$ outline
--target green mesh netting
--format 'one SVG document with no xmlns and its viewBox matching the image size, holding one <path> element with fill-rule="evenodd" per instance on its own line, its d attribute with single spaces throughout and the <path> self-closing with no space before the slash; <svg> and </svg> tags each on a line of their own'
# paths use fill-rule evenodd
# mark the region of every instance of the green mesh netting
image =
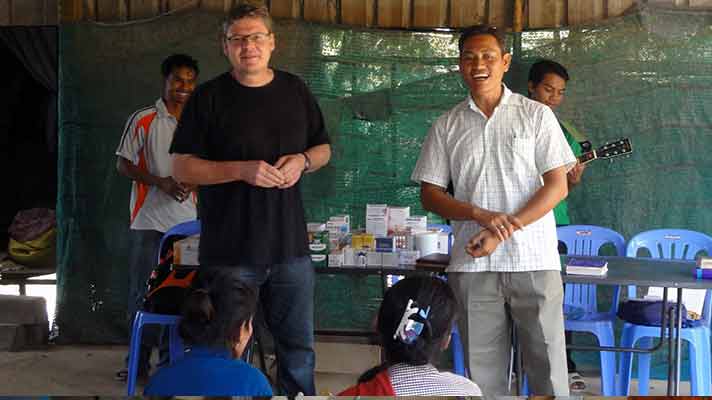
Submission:
<svg viewBox="0 0 712 400">
<path fill-rule="evenodd" d="M 572 222 L 609 226 L 629 238 L 638 231 L 663 227 L 683 228 L 712 233 L 712 162 L 708 156 L 712 134 L 712 18 L 709 14 L 673 13 L 645 8 L 637 13 L 594 26 L 527 32 L 511 40 L 515 61 L 506 79 L 511 89 L 524 93 L 529 65 L 541 56 L 566 64 L 572 77 L 559 116 L 573 123 L 596 146 L 624 135 L 633 141 L 634 156 L 614 163 L 593 162 L 586 171 L 583 185 L 570 194 Z M 160 93 L 159 65 L 163 58 L 174 52 L 185 52 L 200 60 L 202 81 L 228 69 L 216 42 L 220 16 L 204 12 L 165 17 L 148 23 L 109 27 L 87 24 L 63 25 L 61 33 L 61 103 L 59 233 L 59 286 L 57 323 L 61 341 L 103 343 L 125 341 L 126 267 L 129 182 L 115 173 L 113 154 L 128 114 L 154 101 Z M 457 71 L 457 41 L 453 34 L 365 30 L 282 21 L 276 25 L 277 48 L 272 59 L 274 66 L 301 75 L 319 98 L 333 141 L 333 158 L 329 166 L 305 179 L 303 187 L 309 221 L 322 221 L 331 215 L 349 213 L 354 227 L 364 226 L 365 203 L 410 205 L 414 214 L 424 213 L 418 201 L 418 186 L 408 180 L 422 141 L 434 119 L 467 95 Z M 379 279 L 319 275 L 317 287 L 317 326 L 321 328 L 367 328 L 380 300 Z"/>
</svg>

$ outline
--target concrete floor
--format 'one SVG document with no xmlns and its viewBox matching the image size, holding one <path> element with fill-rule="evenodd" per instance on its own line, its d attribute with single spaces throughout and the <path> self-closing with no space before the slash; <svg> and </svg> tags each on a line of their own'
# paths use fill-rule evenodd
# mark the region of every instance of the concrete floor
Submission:
<svg viewBox="0 0 712 400">
<path fill-rule="evenodd" d="M 79 396 L 125 396 L 125 383 L 116 381 L 113 377 L 116 370 L 122 366 L 127 346 L 59 346 L 51 345 L 44 351 L 0 352 L 0 395 L 20 395 L 25 396 L 50 395 Z M 371 366 L 379 359 L 378 349 L 372 346 L 356 345 L 341 343 L 318 343 L 316 380 L 318 394 L 324 396 L 338 392 L 354 383 L 359 373 Z M 572 393 L 572 395 L 599 396 L 600 380 L 595 371 L 582 371 L 587 384 L 587 390 L 582 393 Z M 664 381 L 652 381 L 651 386 L 651 395 L 664 395 L 666 387 Z M 689 383 L 683 382 L 680 393 L 689 393 Z M 637 393 L 637 382 L 634 382 L 634 393 Z"/>
</svg>

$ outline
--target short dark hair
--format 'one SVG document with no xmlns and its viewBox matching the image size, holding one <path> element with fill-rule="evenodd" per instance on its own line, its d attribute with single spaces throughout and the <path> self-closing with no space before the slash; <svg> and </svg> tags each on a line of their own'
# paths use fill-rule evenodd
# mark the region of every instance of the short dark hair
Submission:
<svg viewBox="0 0 712 400">
<path fill-rule="evenodd" d="M 218 348 L 226 348 L 231 349 L 239 339 L 241 329 L 255 314 L 257 302 L 256 290 L 230 274 L 222 274 L 209 282 L 197 284 L 201 287 L 193 290 L 183 303 L 183 317 L 179 325 L 179 334 L 187 344 Z"/>
<path fill-rule="evenodd" d="M 185 54 L 173 54 L 168 57 L 162 62 L 161 67 L 161 72 L 164 79 L 168 77 L 175 69 L 182 67 L 186 67 L 192 69 L 195 73 L 196 76 L 199 75 L 199 68 L 197 60 Z"/>
<path fill-rule="evenodd" d="M 502 54 L 508 53 L 506 46 L 506 39 L 504 34 L 494 26 L 483 24 L 466 27 L 461 33 L 458 41 L 460 57 L 462 55 L 464 44 L 470 37 L 481 35 L 490 35 L 496 38 Z"/>
<path fill-rule="evenodd" d="M 546 59 L 542 59 L 542 60 L 535 62 L 531 67 L 529 71 L 528 80 L 530 82 L 536 87 L 543 80 L 545 75 L 549 73 L 553 73 L 561 78 L 565 81 L 569 80 L 568 72 L 564 66 L 554 61 Z"/>
<path fill-rule="evenodd" d="M 442 351 L 442 345 L 445 339 L 451 334 L 452 328 L 457 316 L 458 304 L 453 291 L 447 283 L 441 279 L 434 277 L 424 277 L 409 277 L 399 281 L 386 291 L 378 313 L 377 328 L 380 339 L 380 343 L 384 350 L 386 362 L 366 372 L 359 378 L 359 382 L 368 381 L 379 372 L 391 365 L 402 363 L 416 366 L 435 362 Z M 421 309 L 430 308 L 421 333 L 417 337 L 412 343 L 406 343 L 398 337 L 394 337 L 410 299 Z"/>
<path fill-rule="evenodd" d="M 243 3 L 232 8 L 225 17 L 222 24 L 223 36 L 227 35 L 228 30 L 233 23 L 244 18 L 261 18 L 269 32 L 272 32 L 273 26 L 273 22 L 268 10 L 267 7 L 247 3 Z"/>
</svg>

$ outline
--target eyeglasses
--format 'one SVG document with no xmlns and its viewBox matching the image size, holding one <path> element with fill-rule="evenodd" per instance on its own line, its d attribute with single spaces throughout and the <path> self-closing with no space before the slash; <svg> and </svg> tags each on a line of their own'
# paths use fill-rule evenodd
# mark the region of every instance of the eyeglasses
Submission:
<svg viewBox="0 0 712 400">
<path fill-rule="evenodd" d="M 239 46 L 248 43 L 253 43 L 259 45 L 266 43 L 270 36 L 271 32 L 267 33 L 260 32 L 247 35 L 233 35 L 226 38 L 227 42 L 232 45 Z"/>
</svg>

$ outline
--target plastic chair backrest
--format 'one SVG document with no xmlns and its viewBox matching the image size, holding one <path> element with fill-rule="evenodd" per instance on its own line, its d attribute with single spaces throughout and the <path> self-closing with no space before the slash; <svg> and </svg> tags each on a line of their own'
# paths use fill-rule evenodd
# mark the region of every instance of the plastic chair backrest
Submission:
<svg viewBox="0 0 712 400">
<path fill-rule="evenodd" d="M 651 253 L 651 258 L 677 260 L 694 260 L 696 255 L 703 251 L 712 257 L 712 237 L 702 233 L 694 231 L 681 229 L 656 229 L 642 232 L 631 238 L 626 247 L 626 257 L 637 257 L 640 249 L 646 249 Z M 711 293 L 708 289 L 705 296 L 701 318 L 703 325 L 709 326 L 710 322 L 710 297 Z M 628 298 L 636 297 L 636 290 L 635 286 L 628 286 Z"/>
<path fill-rule="evenodd" d="M 625 241 L 622 235 L 615 231 L 608 228 L 591 225 L 570 225 L 557 228 L 558 240 L 567 246 L 567 255 L 597 256 L 603 246 L 610 243 L 615 247 L 617 256 L 625 255 Z M 564 304 L 582 309 L 586 312 L 597 312 L 597 290 L 595 284 L 566 284 Z M 615 287 L 610 313 L 616 312 L 620 294 L 620 287 Z"/>
<path fill-rule="evenodd" d="M 200 220 L 192 220 L 194 221 L 189 221 L 175 225 L 166 232 L 164 234 L 161 239 L 159 247 L 158 262 L 160 263 L 161 256 L 165 253 L 164 244 L 165 241 L 172 236 L 180 235 L 181 236 L 190 236 L 198 234 L 201 232 L 201 227 Z"/>
</svg>

